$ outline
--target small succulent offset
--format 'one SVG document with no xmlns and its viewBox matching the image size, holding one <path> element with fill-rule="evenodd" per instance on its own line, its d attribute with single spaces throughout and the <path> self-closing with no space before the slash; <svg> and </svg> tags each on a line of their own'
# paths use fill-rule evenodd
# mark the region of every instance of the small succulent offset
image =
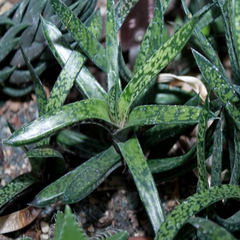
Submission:
<svg viewBox="0 0 240 240">
<path fill-rule="evenodd" d="M 239 231 L 239 219 L 236 224 L 231 223 L 239 216 L 238 212 L 228 219 L 221 218 L 217 213 L 218 208 L 228 208 L 222 203 L 222 198 L 231 204 L 230 198 L 240 198 L 239 179 L 239 140 L 240 120 L 239 97 L 235 91 L 213 49 L 198 26 L 198 20 L 213 4 L 207 5 L 194 16 L 190 15 L 183 1 L 183 5 L 189 19 L 169 40 L 163 43 L 163 15 L 170 1 L 156 0 L 153 18 L 147 30 L 139 51 L 133 73 L 125 65 L 117 35 L 126 16 L 137 1 L 119 1 L 115 8 L 113 0 L 107 0 L 106 29 L 106 48 L 97 40 L 101 29 L 95 13 L 88 25 L 84 25 L 64 3 L 58 0 L 50 0 L 52 7 L 78 45 L 70 46 L 60 31 L 51 23 L 42 17 L 42 28 L 49 47 L 59 63 L 63 68 L 51 92 L 49 99 L 47 99 L 41 83 L 23 50 L 23 55 L 33 78 L 39 113 L 39 118 L 14 132 L 4 143 L 14 147 L 24 147 L 32 165 L 32 172 L 15 179 L 0 191 L 0 206 L 2 207 L 13 197 L 23 190 L 40 182 L 53 181 L 53 182 L 37 194 L 31 203 L 32 206 L 41 207 L 58 202 L 68 204 L 80 201 L 100 185 L 109 174 L 124 163 L 128 166 L 148 215 L 157 239 L 161 240 L 172 239 L 187 239 L 197 236 L 201 239 L 235 239 L 229 231 Z M 212 100 L 210 92 L 203 106 L 199 106 L 199 99 L 197 95 L 188 98 L 183 105 L 159 105 L 156 100 L 152 102 L 146 97 L 152 94 L 151 89 L 159 87 L 155 82 L 157 76 L 183 48 L 193 34 L 197 37 L 208 60 L 195 50 L 192 51 L 203 76 L 218 98 Z M 165 216 L 152 173 L 161 179 L 166 179 L 191 170 L 197 166 L 199 171 L 198 193 L 188 198 L 173 211 L 169 216 Z M 164 140 L 175 139 L 192 129 L 198 123 L 197 144 L 184 155 L 170 158 L 146 160 L 144 153 L 153 146 L 161 145 Z M 225 22 L 227 39 L 231 61 L 236 65 L 236 53 L 238 48 L 237 34 L 239 7 L 237 1 L 230 1 L 228 8 L 231 23 Z M 89 157 L 84 163 L 64 175 L 64 160 L 60 153 L 52 147 L 50 139 L 55 140 L 66 147 L 76 148 Z M 105 135 L 112 140 L 99 146 L 101 142 L 74 131 L 64 129 L 78 124 L 93 124 L 98 126 L 100 136 Z M 107 75 L 107 91 L 103 88 L 84 65 L 88 58 Z M 229 158 L 222 162 L 223 147 L 223 113 L 229 128 Z M 82 95 L 83 100 L 64 105 L 67 96 L 74 83 Z M 229 159 L 231 178 L 229 185 L 221 185 L 221 173 Z M 209 189 L 207 170 L 205 161 L 209 156 L 213 156 L 212 177 L 211 187 Z M 213 7 L 219 7 L 225 19 L 223 1 L 218 0 Z M 234 78 L 237 84 L 239 70 L 234 68 Z M 55 182 L 50 175 L 61 176 Z M 211 126 L 207 128 L 207 120 L 213 120 Z M 36 148 L 28 149 L 29 144 L 36 144 Z M 86 146 L 90 147 L 91 151 L 86 151 Z M 210 205 L 217 203 L 214 208 Z M 214 213 L 208 215 L 208 211 Z M 211 220 L 217 221 L 218 225 Z"/>
<path fill-rule="evenodd" d="M 62 30 L 66 40 L 70 45 L 75 44 L 73 39 L 70 34 L 67 33 L 59 18 L 54 12 L 49 1 L 25 0 L 14 5 L 7 13 L 0 16 L 0 34 L 1 38 L 0 43 L 0 86 L 2 92 L 10 96 L 19 97 L 27 94 L 33 90 L 33 85 L 31 81 L 31 75 L 27 68 L 20 49 L 19 42 L 27 56 L 34 64 L 34 69 L 38 76 L 39 76 L 48 68 L 53 66 L 55 62 L 51 52 L 50 52 L 43 34 L 40 22 L 40 15 L 57 26 L 58 28 Z M 96 0 L 85 1 L 68 1 L 64 1 L 75 14 L 79 17 L 81 21 L 86 23 L 96 5 Z"/>
</svg>

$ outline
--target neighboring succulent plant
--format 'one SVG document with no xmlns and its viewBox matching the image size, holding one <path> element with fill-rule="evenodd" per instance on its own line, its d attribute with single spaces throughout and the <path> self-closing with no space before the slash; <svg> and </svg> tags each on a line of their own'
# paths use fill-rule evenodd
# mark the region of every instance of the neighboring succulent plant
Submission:
<svg viewBox="0 0 240 240">
<path fill-rule="evenodd" d="M 25 95 L 33 90 L 33 86 L 31 76 L 27 69 L 18 44 L 20 44 L 28 57 L 34 65 L 35 71 L 39 77 L 47 68 L 52 66 L 55 62 L 53 57 L 47 46 L 40 24 L 40 15 L 57 26 L 60 29 L 64 32 L 64 36 L 69 44 L 74 44 L 73 38 L 67 32 L 61 23 L 59 18 L 55 15 L 53 10 L 49 1 L 45 0 L 41 1 L 33 0 L 25 0 L 15 5 L 7 12 L 0 16 L 0 34 L 1 38 L 0 43 L 0 63 L 1 67 L 0 72 L 0 87 L 3 93 L 12 96 L 21 96 Z M 91 16 L 96 4 L 96 0 L 82 1 L 66 0 L 64 1 L 80 19 L 82 21 L 86 23 Z"/>
<path fill-rule="evenodd" d="M 48 157 L 55 158 L 55 173 L 63 174 L 63 158 L 56 150 L 49 146 L 55 138 L 50 136 L 57 135 L 56 140 L 67 148 L 83 150 L 86 145 L 91 146 L 93 156 L 82 164 L 53 182 L 36 195 L 31 205 L 41 207 L 58 202 L 68 204 L 80 201 L 100 185 L 109 174 L 122 165 L 127 164 L 152 225 L 156 238 L 160 240 L 175 239 L 236 239 L 230 232 L 239 231 L 238 207 L 227 220 L 217 213 L 222 210 L 229 212 L 233 198 L 240 199 L 239 181 L 240 177 L 239 139 L 240 121 L 239 98 L 228 78 L 215 52 L 197 25 L 199 19 L 213 4 L 207 5 L 194 16 L 190 15 L 184 3 L 184 8 L 189 19 L 168 41 L 162 43 L 163 15 L 170 1 L 156 1 L 154 15 L 142 43 L 136 62 L 133 73 L 125 66 L 117 37 L 118 32 L 127 14 L 137 1 L 119 1 L 115 8 L 113 0 L 108 0 L 106 20 L 106 48 L 102 46 L 97 39 L 99 29 L 94 28 L 94 24 L 86 28 L 65 4 L 57 0 L 50 0 L 54 10 L 58 15 L 69 32 L 78 44 L 76 48 L 71 48 L 64 39 L 61 32 L 52 24 L 42 18 L 42 27 L 50 49 L 63 68 L 47 100 L 41 84 L 23 50 L 24 56 L 34 80 L 39 113 L 39 118 L 15 131 L 4 143 L 16 147 L 37 144 L 33 149 L 27 151 L 27 156 L 32 160 L 33 172 L 28 174 L 31 178 L 30 183 L 54 180 L 49 178 L 52 172 L 48 170 Z M 181 105 L 157 105 L 156 97 L 146 98 L 150 95 L 157 96 L 158 92 L 149 91 L 153 88 L 162 87 L 155 84 L 156 77 L 181 50 L 193 34 L 197 37 L 208 60 L 194 49 L 193 54 L 205 80 L 214 92 L 215 96 L 209 92 L 204 105 L 200 107 L 198 95 L 191 96 L 182 91 L 189 98 Z M 163 209 L 152 174 L 161 180 L 174 177 L 198 166 L 198 192 L 184 201 L 166 218 Z M 148 152 L 155 146 L 159 147 L 158 156 L 162 156 L 159 152 L 166 153 L 180 135 L 187 134 L 198 123 L 197 144 L 185 154 L 175 157 L 146 160 L 144 153 Z M 239 4 L 233 0 L 228 9 L 231 17 L 230 28 L 225 20 L 227 42 L 234 73 L 234 79 L 237 84 L 239 71 L 236 66 L 238 43 L 237 36 L 239 12 Z M 91 144 L 91 138 L 71 130 L 63 131 L 66 127 L 80 124 L 97 125 L 99 136 L 105 135 L 105 139 L 111 140 L 104 142 L 102 149 L 96 146 L 96 140 Z M 0 190 L 2 208 L 10 199 L 30 184 L 20 180 L 21 176 Z M 84 65 L 88 58 L 107 75 L 107 91 L 101 86 Z M 62 105 L 74 83 L 78 88 L 84 99 L 67 105 Z M 223 158 L 223 126 L 227 133 L 229 149 L 229 157 Z M 211 188 L 208 183 L 208 174 L 205 161 L 209 156 L 213 157 Z M 221 185 L 221 172 L 230 166 L 230 184 Z M 221 14 L 225 17 L 223 1 L 215 2 L 220 8 Z M 128 82 L 125 88 L 121 78 Z M 212 120 L 211 126 L 207 127 L 208 120 Z M 215 224 L 212 220 L 225 227 L 225 229 Z M 19 191 L 11 192 L 14 187 Z M 58 39 L 57 45 L 54 39 Z M 239 87 L 234 85 L 235 90 Z"/>
</svg>

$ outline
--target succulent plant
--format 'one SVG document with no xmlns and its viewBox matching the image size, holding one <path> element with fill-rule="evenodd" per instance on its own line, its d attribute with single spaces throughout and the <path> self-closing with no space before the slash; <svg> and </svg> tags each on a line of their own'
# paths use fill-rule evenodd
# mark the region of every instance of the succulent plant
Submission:
<svg viewBox="0 0 240 240">
<path fill-rule="evenodd" d="M 0 62 L 1 66 L 0 73 L 0 85 L 2 92 L 10 96 L 19 97 L 25 95 L 33 90 L 33 86 L 30 73 L 26 67 L 19 45 L 21 45 L 34 67 L 36 74 L 39 76 L 47 69 L 57 63 L 49 50 L 40 25 L 40 16 L 42 16 L 63 31 L 64 37 L 70 45 L 75 43 L 73 39 L 64 28 L 58 17 L 54 12 L 49 1 L 25 0 L 14 5 L 7 13 L 0 16 L 0 33 L 1 39 L 0 44 L 1 48 L 0 53 Z M 78 1 L 66 0 L 64 1 L 77 16 L 85 23 L 92 17 L 92 13 L 96 5 L 96 0 L 85 1 Z"/>
<path fill-rule="evenodd" d="M 32 172 L 19 177 L 0 190 L 2 208 L 12 197 L 37 182 L 51 183 L 36 195 L 30 205 L 37 207 L 42 207 L 59 202 L 66 204 L 78 202 L 88 195 L 95 189 L 117 168 L 124 165 L 128 167 L 150 220 L 157 239 L 207 239 L 236 239 L 233 235 L 235 231 L 239 231 L 238 208 L 226 220 L 217 213 L 222 209 L 228 211 L 232 202 L 240 198 L 239 179 L 239 137 L 240 123 L 239 96 L 237 92 L 239 79 L 238 54 L 239 48 L 237 38 L 239 7 L 238 1 L 229 1 L 228 8 L 229 24 L 225 17 L 224 1 L 219 0 L 206 5 L 192 16 L 183 1 L 184 8 L 189 20 L 166 42 L 162 41 L 164 21 L 163 16 L 170 1 L 156 0 L 153 18 L 143 39 L 133 72 L 129 70 L 125 64 L 117 34 L 126 16 L 137 1 L 119 1 L 115 7 L 113 0 L 107 0 L 105 48 L 97 39 L 100 29 L 95 27 L 98 21 L 94 21 L 86 27 L 65 4 L 58 0 L 50 0 L 51 5 L 76 43 L 75 47 L 69 45 L 55 25 L 41 17 L 43 33 L 53 54 L 61 66 L 62 70 L 51 92 L 48 100 L 39 79 L 23 49 L 23 55 L 33 79 L 38 104 L 39 118 L 17 130 L 12 129 L 13 133 L 4 143 L 14 147 L 24 147 L 32 165 Z M 203 105 L 197 95 L 190 95 L 180 90 L 187 99 L 181 105 L 159 104 L 157 100 L 158 91 L 163 86 L 156 81 L 157 76 L 181 51 L 192 35 L 198 39 L 201 50 L 205 57 L 196 50 L 192 51 L 209 91 Z M 190 171 L 197 166 L 198 169 L 198 192 L 185 200 L 166 217 L 156 187 L 155 180 L 165 180 Z M 225 25 L 229 54 L 233 67 L 235 86 L 231 83 L 217 55 L 198 25 L 199 20 L 213 6 L 219 8 Z M 146 160 L 145 154 L 156 146 L 160 149 L 157 153 L 167 152 L 180 135 L 189 133 L 198 123 L 197 142 L 188 152 L 180 156 Z M 88 153 L 87 160 L 71 171 L 65 173 L 63 156 L 52 146 L 55 140 L 66 148 L 84 151 L 85 146 L 91 146 L 92 153 Z M 86 59 L 90 60 L 107 75 L 107 86 L 105 90 L 85 66 Z M 91 137 L 69 128 L 80 124 L 95 125 L 100 140 L 94 139 L 91 145 Z M 84 98 L 71 104 L 63 104 L 74 83 Z M 230 184 L 221 184 L 221 170 L 226 170 L 230 165 Z M 224 138 L 223 127 L 228 136 L 229 156 L 223 159 L 223 144 Z M 211 186 L 209 186 L 206 159 L 211 156 L 213 157 Z M 29 149 L 30 144 L 35 144 L 33 148 Z M 212 123 L 208 128 L 209 119 Z"/>
</svg>

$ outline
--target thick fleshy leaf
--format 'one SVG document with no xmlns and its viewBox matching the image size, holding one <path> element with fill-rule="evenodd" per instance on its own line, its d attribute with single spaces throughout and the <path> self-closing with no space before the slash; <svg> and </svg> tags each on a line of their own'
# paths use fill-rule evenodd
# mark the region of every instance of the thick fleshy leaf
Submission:
<svg viewBox="0 0 240 240">
<path fill-rule="evenodd" d="M 240 198 L 240 189 L 238 186 L 230 185 L 223 185 L 221 186 L 215 186 L 208 189 L 204 190 L 189 197 L 182 203 L 175 208 L 167 217 L 165 221 L 162 225 L 156 238 L 156 240 L 169 240 L 173 239 L 179 230 L 187 221 L 192 216 L 214 203 L 215 203 L 223 199 L 236 198 Z"/>
<path fill-rule="evenodd" d="M 224 8 L 224 3 L 220 0 L 216 0 L 221 11 L 221 13 L 223 20 L 225 31 L 225 35 L 226 39 L 227 47 L 232 68 L 233 72 L 233 75 L 234 83 L 239 84 L 240 82 L 240 71 L 238 63 L 238 59 L 235 52 L 233 38 L 231 33 L 229 20 L 226 16 Z"/>
<path fill-rule="evenodd" d="M 220 218 L 222 217 L 216 216 L 217 217 L 213 220 L 216 220 L 217 223 L 222 226 L 228 230 L 232 232 L 235 232 L 240 230 L 240 211 L 237 212 L 233 215 L 230 217 L 226 219 Z"/>
<path fill-rule="evenodd" d="M 161 1 L 162 0 L 156 0 L 153 19 L 152 19 L 144 36 L 144 38 L 141 44 L 140 49 L 137 56 L 134 67 L 134 72 L 137 72 L 140 68 L 149 58 L 155 51 L 161 47 L 163 40 L 163 26 L 164 22 L 163 15 L 163 7 Z"/>
<path fill-rule="evenodd" d="M 32 122 L 14 132 L 5 142 L 5 144 L 13 146 L 21 146 L 32 143 L 40 141 L 61 130 L 66 127 L 81 123 L 82 122 L 90 122 L 102 125 L 107 124 L 108 126 L 108 131 L 115 127 L 111 122 L 108 115 L 107 107 L 107 103 L 99 99 L 89 99 L 65 105 L 57 109 L 53 110 L 49 112 Z"/>
<path fill-rule="evenodd" d="M 102 143 L 96 139 L 91 138 L 83 134 L 69 130 L 65 130 L 61 132 L 56 136 L 56 140 L 60 145 L 69 150 L 79 154 L 82 157 L 89 158 L 105 150 L 110 146 L 107 144 Z"/>
<path fill-rule="evenodd" d="M 53 54 L 61 66 L 64 67 L 72 51 L 72 49 L 65 39 L 60 31 L 51 23 L 47 21 L 42 18 L 42 26 L 45 37 L 47 39 L 48 43 L 49 46 Z M 76 86 L 85 98 L 99 98 L 106 99 L 106 93 L 105 91 L 85 66 L 83 66 L 75 81 Z M 91 28 L 91 23 L 90 26 Z"/>
<path fill-rule="evenodd" d="M 10 26 L 14 25 L 14 23 L 10 18 L 6 17 L 2 17 L 1 19 L 0 17 L 0 25 L 10 25 Z"/>
<path fill-rule="evenodd" d="M 211 186 L 219 186 L 221 185 L 221 181 L 222 163 L 223 145 L 223 134 L 222 123 L 221 119 L 220 119 L 217 126 L 216 131 L 214 135 L 214 139 L 213 152 L 212 159 L 211 178 Z"/>
<path fill-rule="evenodd" d="M 2 84 L 7 78 L 8 80 L 8 77 L 12 74 L 15 69 L 15 67 L 11 67 L 11 68 L 9 67 L 7 67 L 1 70 L 0 71 L 0 84 Z"/>
<path fill-rule="evenodd" d="M 89 194 L 104 181 L 109 174 L 121 165 L 120 158 L 122 157 L 114 150 L 113 146 L 107 150 L 93 157 L 72 171 L 68 173 L 41 191 L 35 198 L 31 204 L 34 206 L 42 207 L 50 204 L 55 203 L 61 200 L 64 203 L 73 203 L 79 201 L 85 197 Z"/>
<path fill-rule="evenodd" d="M 25 227 L 32 223 L 35 220 L 42 210 L 30 206 L 22 210 L 12 213 L 8 215 L 2 216 L 0 218 L 0 234 L 8 233 L 16 231 Z"/>
<path fill-rule="evenodd" d="M 171 38 L 158 49 L 139 70 L 133 77 L 124 90 L 121 95 L 119 102 L 119 107 L 121 120 L 123 125 L 127 119 L 130 109 L 132 105 L 137 98 L 148 85 L 155 76 L 165 67 L 166 67 L 169 62 L 178 54 L 185 45 L 190 37 L 195 26 L 197 22 L 197 18 L 194 18 L 187 23 Z"/>
<path fill-rule="evenodd" d="M 239 104 L 239 99 L 235 92 L 235 91 L 232 86 L 229 82 L 228 79 L 225 79 L 225 76 L 221 74 L 221 71 L 209 61 L 199 53 L 197 51 L 193 50 L 193 54 L 200 70 L 204 78 L 209 84 L 221 101 L 225 107 L 227 111 L 236 125 L 239 130 L 240 128 L 240 112 L 236 105 Z"/>
<path fill-rule="evenodd" d="M 19 89 L 21 88 L 19 88 L 3 87 L 2 92 L 7 95 L 14 97 L 21 97 L 26 95 L 30 93 L 35 88 L 33 87 L 35 86 L 31 85 L 25 88 Z"/>
<path fill-rule="evenodd" d="M 198 128 L 197 139 L 197 148 L 198 176 L 198 180 L 199 188 L 201 191 L 206 189 L 209 187 L 208 184 L 208 178 L 206 166 L 205 145 L 206 129 L 207 127 L 209 111 L 209 105 L 208 98 L 207 98 L 201 111 L 200 116 L 199 124 Z"/>
<path fill-rule="evenodd" d="M 13 19 L 13 20 L 16 24 L 21 22 L 24 15 L 24 13 L 30 1 L 31 0 L 25 0 L 23 1 L 22 1 L 14 14 Z"/>
<path fill-rule="evenodd" d="M 58 240 L 60 239 L 60 235 L 62 230 L 62 226 L 64 221 L 64 213 L 60 211 L 58 211 L 56 215 L 56 219 L 54 233 L 54 240 Z"/>
<path fill-rule="evenodd" d="M 42 147 L 38 148 L 32 149 L 27 152 L 26 156 L 30 158 L 54 158 L 52 157 L 63 159 L 63 157 L 60 152 L 52 148 L 48 147 Z"/>
<path fill-rule="evenodd" d="M 139 143 L 135 135 L 124 143 L 118 143 L 119 148 L 130 170 L 136 185 L 138 192 L 143 203 L 152 225 L 152 226 L 156 235 L 161 225 L 165 221 L 165 216 L 163 208 L 159 198 L 158 192 L 153 178 L 151 173 L 149 169 Z"/>
<path fill-rule="evenodd" d="M 237 240 L 235 237 L 224 228 L 218 225 L 212 221 L 211 220 L 197 217 L 190 219 L 187 222 L 196 228 L 198 232 L 198 235 L 199 239 L 203 239 L 220 240 Z"/>
<path fill-rule="evenodd" d="M 47 100 L 46 93 L 40 80 L 34 69 L 29 60 L 25 54 L 21 46 L 20 47 L 20 48 L 22 52 L 25 62 L 28 68 L 32 78 L 36 95 L 37 97 L 37 101 L 39 116 L 41 116 L 45 113 L 45 109 L 47 102 Z"/>
<path fill-rule="evenodd" d="M 100 44 L 98 40 L 92 35 L 78 18 L 71 12 L 69 8 L 67 8 L 65 4 L 64 4 L 58 0 L 51 0 L 51 3 L 54 9 L 68 30 L 76 41 L 77 41 L 81 48 L 88 57 L 101 69 L 105 72 L 107 72 L 107 65 L 106 67 L 107 59 L 104 47 Z"/>
<path fill-rule="evenodd" d="M 72 240 L 87 240 L 87 238 L 86 236 L 78 225 L 77 221 L 76 221 L 74 216 L 71 211 L 70 207 L 67 205 L 66 205 L 63 219 L 62 220 L 62 215 L 57 215 L 57 222 L 60 219 L 61 226 L 60 224 L 56 222 L 56 226 L 58 227 L 55 231 L 60 233 L 56 235 L 58 236 L 54 236 L 54 240 L 67 240 L 65 239 Z"/>
<path fill-rule="evenodd" d="M 29 173 L 27 173 L 22 175 L 21 175 L 16 178 L 9 183 L 7 185 L 0 189 L 0 208 L 15 196 L 16 196 L 23 191 L 34 184 L 38 182 L 38 180 L 33 176 Z"/>
<path fill-rule="evenodd" d="M 234 39 L 236 43 L 235 44 L 238 58 L 239 64 L 240 66 L 240 2 L 236 0 L 234 1 L 233 1 L 235 5 L 234 7 L 233 22 L 235 28 L 234 29 L 235 35 L 235 39 Z"/>
<path fill-rule="evenodd" d="M 1 49 L 0 56 L 0 62 L 9 54 L 18 43 L 19 42 L 19 38 L 15 38 L 11 39 L 7 41 L 1 41 L 0 44 Z"/>
</svg>

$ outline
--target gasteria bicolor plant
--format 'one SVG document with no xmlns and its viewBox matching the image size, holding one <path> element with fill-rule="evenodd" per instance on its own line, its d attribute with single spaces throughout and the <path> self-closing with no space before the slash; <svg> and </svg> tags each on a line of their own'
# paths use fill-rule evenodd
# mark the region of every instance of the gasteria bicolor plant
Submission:
<svg viewBox="0 0 240 240">
<path fill-rule="evenodd" d="M 14 5 L 7 13 L 0 16 L 0 34 L 1 38 L 0 43 L 0 62 L 1 66 L 0 71 L 0 85 L 2 92 L 10 96 L 19 97 L 27 94 L 33 90 L 33 85 L 31 81 L 31 75 L 27 68 L 19 47 L 19 42 L 27 56 L 34 64 L 34 69 L 39 77 L 44 71 L 55 63 L 53 56 L 49 50 L 40 25 L 40 15 L 57 26 L 57 27 L 63 31 L 68 44 L 74 44 L 74 41 L 70 34 L 67 33 L 59 18 L 54 12 L 49 1 L 25 0 Z M 82 22 L 88 24 L 93 16 L 92 13 L 96 5 L 96 0 L 87 1 L 64 1 Z"/>
<path fill-rule="evenodd" d="M 164 22 L 163 15 L 170 1 L 164 1 L 156 0 L 154 15 L 142 43 L 136 62 L 133 73 L 125 66 L 117 36 L 118 32 L 126 16 L 137 1 L 119 1 L 115 8 L 113 0 L 107 0 L 106 29 L 106 39 L 105 48 L 97 39 L 99 28 L 94 28 L 94 23 L 87 28 L 66 5 L 58 0 L 50 0 L 52 6 L 77 44 L 76 48 L 71 47 L 66 41 L 61 33 L 54 25 L 42 18 L 42 26 L 45 37 L 52 52 L 63 68 L 53 88 L 48 101 L 41 84 L 26 56 L 23 52 L 27 64 L 33 76 L 39 112 L 39 118 L 17 130 L 4 143 L 16 147 L 21 147 L 37 143 L 37 147 L 27 151 L 27 156 L 30 158 L 33 170 L 25 182 L 18 178 L 0 191 L 2 198 L 1 206 L 7 203 L 12 196 L 35 183 L 46 179 L 46 172 L 38 169 L 47 169 L 48 157 L 57 157 L 55 172 L 62 175 L 62 156 L 49 146 L 51 136 L 57 135 L 57 141 L 68 147 L 78 146 L 84 154 L 96 154 L 73 170 L 67 173 L 43 189 L 30 204 L 39 208 L 59 201 L 65 204 L 78 202 L 94 190 L 113 171 L 125 162 L 131 172 L 140 196 L 158 239 L 173 239 L 184 224 L 187 223 L 198 229 L 200 234 L 210 227 L 218 232 L 224 231 L 213 223 L 204 219 L 188 219 L 210 205 L 223 199 L 232 198 L 240 198 L 240 187 L 228 185 L 208 187 L 205 159 L 212 154 L 213 133 L 218 125 L 217 133 L 221 138 L 215 138 L 214 147 L 222 137 L 221 128 L 217 116 L 219 108 L 218 101 L 211 105 L 208 98 L 203 107 L 198 106 L 198 96 L 190 97 L 184 105 L 169 105 L 149 104 L 145 98 L 154 84 L 157 76 L 181 50 L 194 32 L 198 31 L 198 18 L 209 9 L 208 5 L 181 27 L 170 39 L 163 43 L 162 39 Z M 152 173 L 161 173 L 160 178 L 165 179 L 190 170 L 198 166 L 200 192 L 191 197 L 166 218 L 158 194 Z M 166 139 L 177 137 L 193 127 L 199 122 L 198 142 L 189 152 L 182 156 L 164 159 L 146 160 L 144 153 L 150 146 L 155 145 Z M 97 145 L 96 141 L 89 138 L 73 131 L 64 129 L 80 123 L 94 124 L 106 130 L 111 139 L 111 146 L 104 145 L 101 149 Z M 84 65 L 88 58 L 107 75 L 107 91 L 101 86 Z M 238 129 L 239 123 L 237 109 L 234 104 L 238 98 L 233 91 L 223 89 L 229 98 L 226 107 L 235 111 L 231 119 Z M 67 105 L 63 105 L 71 87 L 75 84 L 85 99 Z M 93 149 L 92 153 L 86 153 L 83 148 L 88 145 Z M 213 124 L 206 130 L 208 119 L 214 119 Z M 123 88 L 121 79 L 127 80 L 127 85 Z M 215 168 L 219 180 L 219 169 Z M 15 187 L 17 191 L 12 192 Z"/>
</svg>

